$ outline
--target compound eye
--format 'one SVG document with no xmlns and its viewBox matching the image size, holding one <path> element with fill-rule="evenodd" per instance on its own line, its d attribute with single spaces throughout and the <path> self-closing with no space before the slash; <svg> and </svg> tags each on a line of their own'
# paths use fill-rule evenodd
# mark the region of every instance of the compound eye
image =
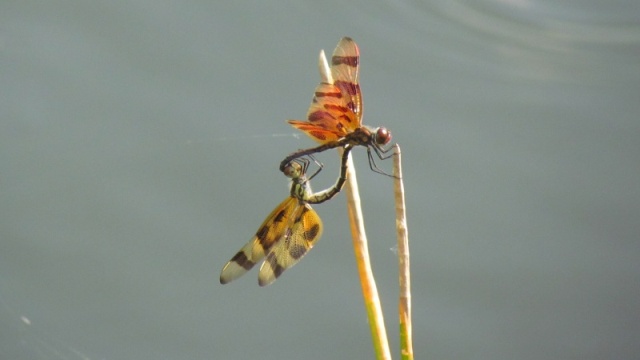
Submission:
<svg viewBox="0 0 640 360">
<path fill-rule="evenodd" d="M 392 136 L 390 131 L 383 127 L 379 127 L 376 132 L 376 135 L 375 142 L 380 145 L 385 145 L 391 141 Z"/>
<path fill-rule="evenodd" d="M 288 163 L 285 167 L 283 171 L 285 175 L 286 176 L 290 178 L 296 178 L 300 177 L 302 167 L 303 166 L 298 163 L 293 161 Z"/>
</svg>

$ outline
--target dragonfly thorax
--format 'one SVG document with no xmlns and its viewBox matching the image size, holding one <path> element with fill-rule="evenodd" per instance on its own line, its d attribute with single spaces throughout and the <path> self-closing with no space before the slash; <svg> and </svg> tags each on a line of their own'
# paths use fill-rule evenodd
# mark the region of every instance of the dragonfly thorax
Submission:
<svg viewBox="0 0 640 360">
<path fill-rule="evenodd" d="M 290 195 L 298 200 L 303 202 L 307 200 L 309 196 L 312 192 L 309 184 L 305 176 L 293 179 L 290 191 Z"/>
</svg>

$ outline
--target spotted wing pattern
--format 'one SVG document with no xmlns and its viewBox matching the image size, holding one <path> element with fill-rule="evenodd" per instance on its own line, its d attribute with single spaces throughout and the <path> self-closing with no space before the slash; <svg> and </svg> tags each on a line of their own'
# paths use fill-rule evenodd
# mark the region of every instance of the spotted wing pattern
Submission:
<svg viewBox="0 0 640 360">
<path fill-rule="evenodd" d="M 355 41 L 348 37 L 344 37 L 340 41 L 333 53 L 331 64 L 331 71 L 333 79 L 333 84 L 322 82 L 316 88 L 307 116 L 308 121 L 288 120 L 289 124 L 302 131 L 316 141 L 322 144 L 340 139 L 361 126 L 362 112 L 362 101 L 360 88 L 358 82 L 359 50 Z"/>
<path fill-rule="evenodd" d="M 284 235 L 293 217 L 299 215 L 295 214 L 296 210 L 301 209 L 298 205 L 298 200 L 293 197 L 288 197 L 273 210 L 261 225 L 253 238 L 232 257 L 223 268 L 220 277 L 220 283 L 225 284 L 243 275 L 268 254 L 272 248 Z"/>
<path fill-rule="evenodd" d="M 264 286 L 270 284 L 280 276 L 282 272 L 296 264 L 313 246 L 320 237 L 322 233 L 322 223 L 320 218 L 310 205 L 306 204 L 302 204 L 297 212 L 296 217 L 293 221 L 293 225 L 286 230 L 283 238 L 270 251 L 260 269 L 259 274 L 259 285 Z"/>
</svg>

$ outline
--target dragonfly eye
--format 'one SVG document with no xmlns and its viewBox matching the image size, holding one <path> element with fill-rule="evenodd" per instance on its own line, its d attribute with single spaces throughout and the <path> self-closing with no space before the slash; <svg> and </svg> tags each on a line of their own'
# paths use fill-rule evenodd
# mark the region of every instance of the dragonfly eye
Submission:
<svg viewBox="0 0 640 360">
<path fill-rule="evenodd" d="M 375 138 L 375 142 L 379 145 L 385 145 L 390 142 L 392 137 L 391 132 L 384 127 L 379 127 L 376 132 Z"/>
<path fill-rule="evenodd" d="M 285 166 L 283 171 L 285 175 L 286 176 L 290 178 L 297 178 L 301 177 L 302 165 L 297 162 L 293 161 L 291 162 L 290 162 Z"/>
</svg>

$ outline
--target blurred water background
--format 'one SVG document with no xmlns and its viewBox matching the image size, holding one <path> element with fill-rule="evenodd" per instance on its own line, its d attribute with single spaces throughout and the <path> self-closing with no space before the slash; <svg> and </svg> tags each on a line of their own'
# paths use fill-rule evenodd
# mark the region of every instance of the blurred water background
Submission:
<svg viewBox="0 0 640 360">
<path fill-rule="evenodd" d="M 284 123 L 287 118 L 303 118 L 319 78 L 316 67 L 318 50 L 331 51 L 342 36 L 352 36 L 360 45 L 365 124 L 388 127 L 403 150 L 412 268 L 415 353 L 421 359 L 637 359 L 640 353 L 640 183 L 640 2 L 632 1 L 483 0 L 479 1 L 284 1 L 268 3 L 243 1 L 2 1 L 0 10 L 0 359 L 370 359 L 373 355 L 351 245 L 343 196 L 315 207 L 326 225 L 323 238 L 304 260 L 268 288 L 258 288 L 256 271 L 229 285 L 218 284 L 219 269 L 251 237 L 267 214 L 287 195 L 287 183 L 276 166 L 287 153 L 315 144 Z M 374 269 L 395 358 L 397 354 L 397 271 L 391 179 L 369 171 L 364 149 L 354 149 Z M 317 190 L 333 184 L 339 167 L 335 151 L 320 155 L 326 169 L 312 182 Z M 391 161 L 378 163 L 390 171 Z"/>
</svg>

